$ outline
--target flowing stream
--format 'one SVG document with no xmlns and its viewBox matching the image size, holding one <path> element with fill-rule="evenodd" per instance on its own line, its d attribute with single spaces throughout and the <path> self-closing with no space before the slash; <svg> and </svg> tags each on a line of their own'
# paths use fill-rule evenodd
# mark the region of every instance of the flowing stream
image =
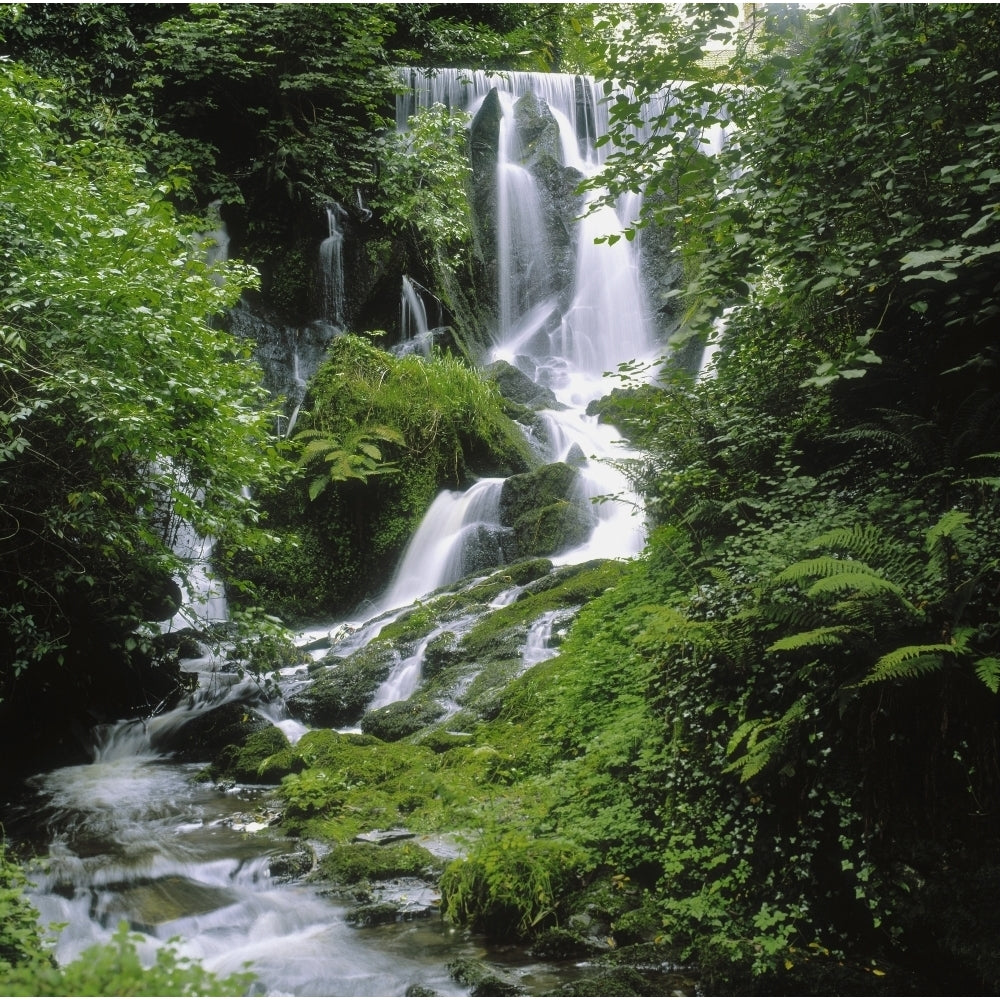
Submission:
<svg viewBox="0 0 1000 1000">
<path fill-rule="evenodd" d="M 363 930 L 344 921 L 349 901 L 319 894 L 300 878 L 282 877 L 282 859 L 301 849 L 266 824 L 267 788 L 223 788 L 195 779 L 200 763 L 181 763 L 157 748 L 172 729 L 226 700 L 246 701 L 279 724 L 294 743 L 306 728 L 284 710 L 281 698 L 270 699 L 208 660 L 187 664 L 201 676 L 200 688 L 174 710 L 143 722 L 128 721 L 94 732 L 92 762 L 37 775 L 14 813 L 11 829 L 49 859 L 31 896 L 45 923 L 65 924 L 58 943 L 58 959 L 70 960 L 91 942 L 107 939 L 122 919 L 145 936 L 147 952 L 172 936 L 181 938 L 183 952 L 226 974 L 250 962 L 268 995 L 402 996 L 414 983 L 445 996 L 468 992 L 448 976 L 445 963 L 458 957 L 486 955 L 485 945 L 431 917 Z M 599 164 L 592 142 L 603 126 L 594 83 L 581 78 L 515 73 L 498 78 L 442 70 L 432 78 L 413 76 L 414 91 L 401 101 L 401 116 L 434 102 L 476 110 L 491 87 L 498 86 L 503 109 L 497 169 L 500 330 L 493 353 L 554 394 L 557 404 L 542 414 L 539 452 L 544 461 L 571 461 L 579 470 L 579 503 L 592 517 L 590 538 L 553 559 L 568 564 L 598 556 L 628 558 L 641 551 L 645 533 L 626 479 L 613 463 L 629 456 L 613 430 L 585 414 L 587 403 L 611 389 L 602 375 L 621 362 L 652 357 L 658 351 L 639 277 L 638 243 L 594 246 L 593 237 L 621 228 L 611 208 L 584 219 L 574 235 L 575 271 L 566 294 L 554 296 L 550 284 L 532 277 L 546 273 L 548 248 L 540 235 L 538 196 L 513 127 L 515 99 L 530 91 L 546 102 L 559 126 L 564 163 L 584 175 Z M 361 621 L 323 627 L 344 655 L 369 640 L 408 606 L 433 590 L 502 560 L 503 533 L 496 521 L 501 480 L 484 479 L 463 493 L 445 492 L 435 501 L 407 550 L 389 587 Z M 419 685 L 422 655 L 434 632 L 406 658 L 375 696 L 376 706 L 405 698 Z M 536 993 L 556 987 L 555 969 L 510 950 L 491 959 L 516 969 L 523 988 Z M 524 669 L 548 657 L 553 615 L 537 621 L 524 650 Z M 322 252 L 334 274 L 342 251 L 337 212 L 332 208 Z M 324 303 L 327 322 L 342 322 L 343 288 L 328 281 Z M 427 324 L 411 286 L 403 292 L 419 333 Z M 516 597 L 513 588 L 493 601 L 498 608 Z M 594 503 L 611 494 L 620 500 Z"/>
</svg>

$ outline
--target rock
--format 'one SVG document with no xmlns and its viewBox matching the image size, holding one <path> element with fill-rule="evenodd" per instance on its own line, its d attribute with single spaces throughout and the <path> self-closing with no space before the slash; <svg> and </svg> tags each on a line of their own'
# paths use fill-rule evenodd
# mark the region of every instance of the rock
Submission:
<svg viewBox="0 0 1000 1000">
<path fill-rule="evenodd" d="M 379 686 L 390 674 L 394 661 L 392 650 L 387 645 L 374 642 L 343 659 L 335 662 L 325 670 L 316 672 L 311 682 L 303 689 L 288 697 L 287 705 L 291 713 L 313 727 L 338 727 L 352 724 L 360 718 Z"/>
<path fill-rule="evenodd" d="M 546 556 L 585 541 L 593 527 L 595 515 L 589 504 L 585 505 L 576 491 L 579 473 L 569 464 L 562 462 L 544 466 L 536 471 L 509 477 L 503 485 L 500 501 L 500 523 L 513 528 L 516 557 Z"/>
<path fill-rule="evenodd" d="M 363 715 L 360 725 L 363 733 L 372 735 L 387 742 L 394 742 L 411 735 L 441 719 L 445 714 L 445 709 L 435 702 L 414 697 L 405 701 L 397 702 L 368 712 Z"/>
<path fill-rule="evenodd" d="M 447 968 L 451 976 L 459 983 L 470 988 L 470 996 L 488 997 L 525 996 L 525 991 L 505 977 L 494 967 L 480 960 L 462 958 L 448 963 Z"/>
<path fill-rule="evenodd" d="M 517 403 L 535 408 L 556 409 L 561 406 L 550 388 L 540 386 L 517 368 L 504 360 L 498 360 L 487 366 L 483 371 L 484 375 L 496 384 L 500 392 L 505 398 Z"/>
<path fill-rule="evenodd" d="M 355 842 L 362 842 L 380 845 L 414 838 L 415 834 L 410 831 L 403 829 L 393 829 L 389 830 L 375 830 L 365 833 L 358 834 L 353 838 Z"/>
<path fill-rule="evenodd" d="M 269 873 L 272 879 L 279 882 L 289 882 L 301 879 L 310 874 L 316 866 L 316 858 L 314 853 L 310 848 L 271 856 L 269 862 Z"/>
<path fill-rule="evenodd" d="M 170 753 L 178 760 L 188 762 L 213 761 L 225 747 L 244 745 L 249 737 L 266 729 L 275 729 L 270 722 L 244 703 L 229 702 L 192 717 L 175 729 L 164 731 L 154 729 L 151 733 L 150 742 L 153 749 L 160 753 Z"/>
</svg>

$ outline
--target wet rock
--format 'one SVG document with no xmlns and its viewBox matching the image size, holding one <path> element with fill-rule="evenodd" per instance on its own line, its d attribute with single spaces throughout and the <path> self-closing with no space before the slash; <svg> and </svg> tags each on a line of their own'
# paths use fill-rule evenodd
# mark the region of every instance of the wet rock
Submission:
<svg viewBox="0 0 1000 1000">
<path fill-rule="evenodd" d="M 336 845 L 319 861 L 319 871 L 337 887 L 347 888 L 405 878 L 419 879 L 424 886 L 428 880 L 434 880 L 441 870 L 441 862 L 425 848 L 411 840 L 383 845 L 363 842 Z"/>
<path fill-rule="evenodd" d="M 594 524 L 594 513 L 589 506 L 584 506 L 577 489 L 579 472 L 566 462 L 548 464 L 535 471 L 509 477 L 503 485 L 500 501 L 500 523 L 513 528 L 517 557 L 545 556 L 586 540 Z"/>
<path fill-rule="evenodd" d="M 238 744 L 231 744 L 223 748 L 213 761 L 211 771 L 214 779 L 227 778 L 240 782 L 277 784 L 286 775 L 295 770 L 301 770 L 304 764 L 294 753 L 284 732 L 274 725 L 250 734 Z"/>
<path fill-rule="evenodd" d="M 352 839 L 356 842 L 372 843 L 378 845 L 386 844 L 414 838 L 415 833 L 404 829 L 398 828 L 389 830 L 375 830 L 359 834 Z"/>
<path fill-rule="evenodd" d="M 411 735 L 441 719 L 445 714 L 445 709 L 436 702 L 415 697 L 406 701 L 398 702 L 364 713 L 360 724 L 363 733 L 372 735 L 387 742 L 394 742 Z"/>
<path fill-rule="evenodd" d="M 396 923 L 400 917 L 399 908 L 391 903 L 373 903 L 361 905 L 350 910 L 345 914 L 345 921 L 352 925 L 360 927 L 368 927 L 379 926 Z"/>
<path fill-rule="evenodd" d="M 380 642 L 372 644 L 314 674 L 311 683 L 287 699 L 288 710 L 296 717 L 314 727 L 336 727 L 352 724 L 360 717 L 381 683 L 389 676 L 394 662 L 392 650 Z"/>
<path fill-rule="evenodd" d="M 503 975 L 494 967 L 482 961 L 462 958 L 449 963 L 447 967 L 450 975 L 459 983 L 470 988 L 469 996 L 480 997 L 524 996 L 525 991 Z"/>
<path fill-rule="evenodd" d="M 179 727 L 168 731 L 154 731 L 151 735 L 151 745 L 156 752 L 172 754 L 175 759 L 186 762 L 212 761 L 228 746 L 243 746 L 249 737 L 266 729 L 273 728 L 272 723 L 246 704 L 238 702 L 229 702 L 190 718 Z"/>
<path fill-rule="evenodd" d="M 535 408 L 555 409 L 561 407 L 551 389 L 547 387 L 540 386 L 517 368 L 504 360 L 498 360 L 486 367 L 483 372 L 486 377 L 496 383 L 499 390 L 504 397 L 517 403 Z"/>
<path fill-rule="evenodd" d="M 269 872 L 272 879 L 279 882 L 293 882 L 304 878 L 314 870 L 317 860 L 314 852 L 309 848 L 272 856 L 269 861 Z"/>
</svg>

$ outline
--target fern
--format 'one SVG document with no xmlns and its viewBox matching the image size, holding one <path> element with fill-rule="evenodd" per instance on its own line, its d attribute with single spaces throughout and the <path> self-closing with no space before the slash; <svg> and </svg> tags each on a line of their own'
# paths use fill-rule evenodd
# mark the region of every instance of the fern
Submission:
<svg viewBox="0 0 1000 1000">
<path fill-rule="evenodd" d="M 725 773 L 739 770 L 741 782 L 749 781 L 767 767 L 789 739 L 795 726 L 804 715 L 808 706 L 807 699 L 798 699 L 778 720 L 762 719 L 750 719 L 740 724 L 729 739 L 726 750 L 727 756 L 733 756 L 741 744 L 746 744 L 746 752 L 724 768 Z"/>
<path fill-rule="evenodd" d="M 928 551 L 932 553 L 947 538 L 959 543 L 969 537 L 969 531 L 966 526 L 970 519 L 969 514 L 961 511 L 952 510 L 947 512 L 926 532 L 925 543 Z"/>
<path fill-rule="evenodd" d="M 321 459 L 327 467 L 325 472 L 313 478 L 309 486 L 309 498 L 314 501 L 330 483 L 351 480 L 366 482 L 369 477 L 394 474 L 399 471 L 394 462 L 384 461 L 382 451 L 374 441 L 380 441 L 401 445 L 405 444 L 402 434 L 394 428 L 379 424 L 373 424 L 354 428 L 342 438 L 318 429 L 309 429 L 299 432 L 294 439 L 304 445 L 298 459 L 299 468 L 303 468 Z"/>
<path fill-rule="evenodd" d="M 813 540 L 811 547 L 848 551 L 858 559 L 868 563 L 883 560 L 887 553 L 885 533 L 873 525 L 865 524 L 842 529 L 835 529 L 827 532 Z"/>
<path fill-rule="evenodd" d="M 871 576 L 875 575 L 875 571 L 865 563 L 857 560 L 847 560 L 829 556 L 819 556 L 794 563 L 778 574 L 776 578 L 776 582 L 801 582 L 813 577 L 830 577 L 836 575 L 846 575 L 861 574 Z"/>
<path fill-rule="evenodd" d="M 818 646 L 833 646 L 842 645 L 844 637 L 852 631 L 847 626 L 822 626 L 817 628 L 787 636 L 773 643 L 767 648 L 767 652 L 791 652 Z"/>
<path fill-rule="evenodd" d="M 903 588 L 897 584 L 873 573 L 843 572 L 829 575 L 818 580 L 807 589 L 806 594 L 811 598 L 832 593 L 840 593 L 846 590 L 853 591 L 858 597 L 870 597 L 878 594 L 889 593 L 901 599 L 903 603 L 911 607 L 905 597 Z"/>
<path fill-rule="evenodd" d="M 881 657 L 875 664 L 871 673 L 860 682 L 859 686 L 895 679 L 912 679 L 940 669 L 943 664 L 945 656 L 954 656 L 962 650 L 954 644 L 939 644 L 913 645 L 901 647 Z"/>
<path fill-rule="evenodd" d="M 1000 693 L 1000 659 L 993 657 L 982 657 L 975 662 L 974 668 L 977 678 L 994 694 Z"/>
</svg>

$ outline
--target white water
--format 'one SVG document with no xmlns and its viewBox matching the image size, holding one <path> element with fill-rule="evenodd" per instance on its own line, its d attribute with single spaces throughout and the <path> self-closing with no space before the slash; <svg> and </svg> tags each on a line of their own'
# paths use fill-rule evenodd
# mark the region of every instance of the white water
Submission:
<svg viewBox="0 0 1000 1000">
<path fill-rule="evenodd" d="M 344 324 L 344 291 L 343 246 L 344 235 L 339 222 L 339 217 L 343 210 L 340 205 L 335 204 L 327 207 L 326 211 L 328 228 L 328 235 L 320 244 L 320 262 L 323 280 L 323 302 L 324 318 L 338 328 L 342 328 Z"/>
</svg>

